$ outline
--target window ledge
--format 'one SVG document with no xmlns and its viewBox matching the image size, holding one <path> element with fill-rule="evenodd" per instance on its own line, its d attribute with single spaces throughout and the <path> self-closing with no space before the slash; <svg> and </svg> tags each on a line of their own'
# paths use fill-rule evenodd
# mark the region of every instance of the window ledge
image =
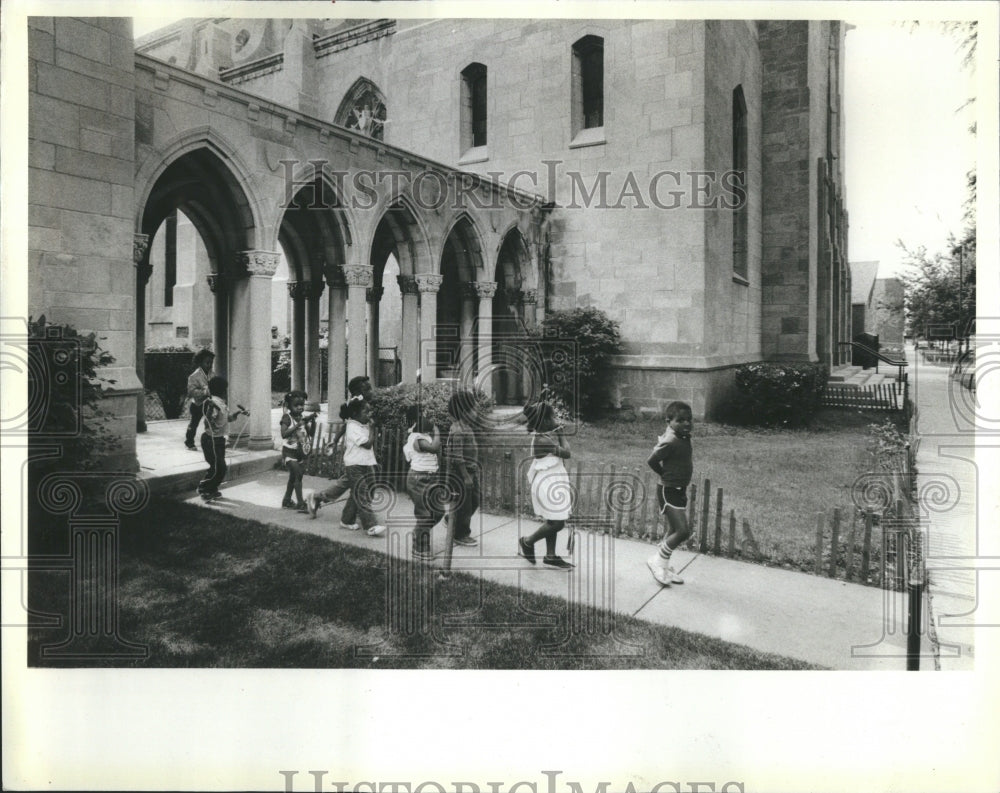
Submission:
<svg viewBox="0 0 1000 793">
<path fill-rule="evenodd" d="M 569 148 L 579 148 L 588 146 L 601 145 L 606 144 L 605 132 L 603 126 L 580 130 L 569 144 Z"/>
<path fill-rule="evenodd" d="M 749 280 L 741 275 L 734 272 L 732 278 L 733 282 L 745 286 L 749 286 L 750 284 Z"/>
<path fill-rule="evenodd" d="M 462 154 L 458 161 L 458 165 L 465 165 L 487 161 L 489 161 L 488 146 L 481 146 L 468 149 Z"/>
</svg>

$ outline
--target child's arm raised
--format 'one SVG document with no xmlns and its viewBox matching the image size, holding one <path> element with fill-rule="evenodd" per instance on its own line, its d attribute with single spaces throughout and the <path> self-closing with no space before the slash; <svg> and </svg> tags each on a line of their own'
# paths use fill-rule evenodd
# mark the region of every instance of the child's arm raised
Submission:
<svg viewBox="0 0 1000 793">
<path fill-rule="evenodd" d="M 433 429 L 433 436 L 432 440 L 428 440 L 421 438 L 416 440 L 415 446 L 418 451 L 426 453 L 437 453 L 441 448 L 439 428 L 435 425 Z"/>
</svg>

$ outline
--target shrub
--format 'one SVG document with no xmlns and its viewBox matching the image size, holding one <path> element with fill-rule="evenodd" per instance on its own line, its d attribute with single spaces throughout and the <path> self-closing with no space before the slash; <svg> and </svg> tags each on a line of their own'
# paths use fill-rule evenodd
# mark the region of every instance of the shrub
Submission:
<svg viewBox="0 0 1000 793">
<path fill-rule="evenodd" d="M 577 353 L 575 360 L 559 353 L 547 344 L 542 346 L 545 370 L 549 380 L 548 385 L 556 397 L 567 405 L 577 405 L 582 415 L 592 415 L 607 405 L 610 367 L 610 358 L 621 351 L 620 326 L 602 311 L 592 306 L 553 312 L 547 316 L 538 332 L 540 338 L 574 341 Z"/>
<path fill-rule="evenodd" d="M 145 367 L 144 386 L 147 390 L 154 391 L 160 399 L 166 419 L 176 419 L 182 415 L 187 397 L 187 380 L 194 368 L 193 357 L 194 351 L 187 347 L 164 346 L 166 347 L 147 348 L 145 352 Z"/>
<path fill-rule="evenodd" d="M 454 384 L 445 382 L 434 382 L 425 384 L 403 384 L 375 390 L 372 402 L 372 418 L 380 429 L 380 442 L 376 454 L 385 472 L 398 475 L 405 470 L 401 447 L 406 438 L 408 408 L 419 404 L 423 414 L 440 427 L 442 441 L 446 438 L 451 425 L 451 419 L 447 411 L 448 402 L 455 390 Z M 482 392 L 477 391 L 477 401 L 486 410 L 493 408 L 493 400 Z M 336 416 L 336 410 L 331 408 L 332 413 Z"/>
<path fill-rule="evenodd" d="M 271 392 L 286 393 L 291 389 L 291 349 L 271 349 Z M 321 401 L 326 398 L 328 371 L 328 351 L 325 346 L 321 346 L 319 351 L 321 368 L 320 377 L 321 392 L 319 396 L 310 394 L 310 398 L 317 398 Z"/>
<path fill-rule="evenodd" d="M 115 363 L 113 356 L 101 348 L 94 333 L 82 336 L 70 325 L 49 323 L 43 314 L 36 320 L 28 318 L 28 422 L 29 444 L 46 442 L 49 438 L 63 446 L 60 456 L 33 466 L 34 471 L 40 473 L 45 469 L 77 471 L 96 468 L 103 456 L 118 446 L 118 438 L 107 428 L 111 415 L 100 408 L 101 384 L 116 381 L 98 377 L 97 368 Z"/>
<path fill-rule="evenodd" d="M 813 363 L 768 363 L 762 362 L 740 366 L 736 371 L 736 384 L 739 393 L 731 408 L 734 418 L 748 423 L 770 425 L 799 425 L 807 423 L 817 410 L 828 376 L 826 365 Z"/>
</svg>

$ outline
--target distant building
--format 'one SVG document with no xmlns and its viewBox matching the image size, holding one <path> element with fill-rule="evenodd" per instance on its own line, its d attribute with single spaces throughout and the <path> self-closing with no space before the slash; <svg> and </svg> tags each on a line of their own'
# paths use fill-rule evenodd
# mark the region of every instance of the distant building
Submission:
<svg viewBox="0 0 1000 793">
<path fill-rule="evenodd" d="M 863 332 L 877 336 L 881 347 L 902 349 L 904 329 L 903 283 L 896 277 L 878 278 L 879 261 L 865 261 L 850 263 L 852 278 L 852 326 L 855 337 Z"/>
</svg>

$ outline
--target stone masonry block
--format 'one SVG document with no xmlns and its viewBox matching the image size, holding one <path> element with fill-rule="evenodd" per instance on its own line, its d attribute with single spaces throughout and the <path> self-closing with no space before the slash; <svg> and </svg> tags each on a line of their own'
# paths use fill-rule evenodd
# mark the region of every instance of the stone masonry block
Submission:
<svg viewBox="0 0 1000 793">
<path fill-rule="evenodd" d="M 73 53 L 57 50 L 55 57 L 56 66 L 76 73 L 89 76 L 106 83 L 128 88 L 134 86 L 134 77 L 132 73 L 117 69 L 103 63 L 99 63 Z"/>
<path fill-rule="evenodd" d="M 37 60 L 52 64 L 55 62 L 54 42 L 54 37 L 51 32 L 45 31 L 37 28 L 29 27 L 28 36 L 28 51 L 29 59 Z"/>
<path fill-rule="evenodd" d="M 70 175 L 98 180 L 102 179 L 110 183 L 119 185 L 132 184 L 134 179 L 132 162 L 85 151 L 79 149 L 75 150 L 64 147 L 56 147 L 56 171 Z"/>
<path fill-rule="evenodd" d="M 38 63 L 38 72 L 37 90 L 39 94 L 104 111 L 108 110 L 108 85 L 94 78 L 44 63 Z"/>
<path fill-rule="evenodd" d="M 106 213 L 110 211 L 110 187 L 109 183 L 48 171 L 29 169 L 29 201 L 62 209 L 81 210 L 97 213 Z"/>
<path fill-rule="evenodd" d="M 110 34 L 106 31 L 84 19 L 66 17 L 62 17 L 57 20 L 55 28 L 55 40 L 57 49 L 65 52 L 72 53 L 103 64 L 110 64 Z"/>
</svg>

